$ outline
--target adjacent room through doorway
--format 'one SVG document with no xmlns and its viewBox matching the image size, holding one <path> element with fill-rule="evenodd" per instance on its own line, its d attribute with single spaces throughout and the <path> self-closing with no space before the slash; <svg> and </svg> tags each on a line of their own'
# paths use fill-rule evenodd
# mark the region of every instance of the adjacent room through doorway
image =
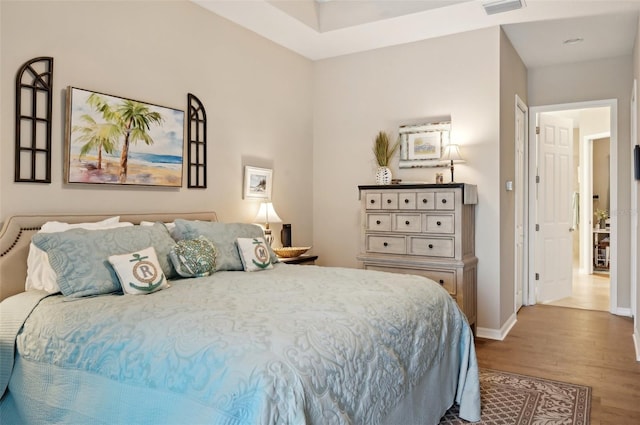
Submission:
<svg viewBox="0 0 640 425">
<path fill-rule="evenodd" d="M 537 121 L 543 115 L 554 117 L 572 123 L 572 134 L 566 140 L 573 140 L 570 176 L 559 176 L 555 181 L 555 185 L 565 184 L 571 186 L 563 189 L 556 187 L 553 191 L 560 194 L 570 196 L 570 200 L 558 199 L 554 201 L 567 206 L 558 211 L 570 212 L 571 217 L 568 229 L 564 229 L 565 221 L 559 220 L 561 230 L 568 230 L 566 243 L 557 244 L 564 250 L 571 250 L 571 255 L 557 255 L 553 258 L 571 262 L 568 290 L 552 291 L 546 290 L 537 282 L 535 301 L 549 305 L 593 310 L 610 311 L 611 271 L 614 265 L 610 247 L 611 233 L 609 214 L 611 202 L 610 164 L 611 160 L 611 107 L 586 107 L 582 108 L 540 112 L 533 118 Z M 551 267 L 545 263 L 545 270 L 547 281 L 561 285 L 561 279 L 551 280 L 548 275 L 554 270 L 567 270 L 569 265 L 556 264 Z M 547 179 L 547 185 L 541 184 L 539 189 L 542 193 L 550 187 Z M 547 200 L 556 199 L 547 194 Z M 549 261 L 548 254 L 542 262 Z M 543 221 L 538 211 L 539 221 Z M 541 175 L 546 170 L 540 170 Z"/>
</svg>

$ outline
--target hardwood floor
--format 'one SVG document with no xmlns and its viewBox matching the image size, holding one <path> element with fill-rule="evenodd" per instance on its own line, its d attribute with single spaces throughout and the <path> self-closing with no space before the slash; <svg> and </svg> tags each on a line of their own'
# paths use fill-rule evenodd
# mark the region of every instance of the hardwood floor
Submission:
<svg viewBox="0 0 640 425">
<path fill-rule="evenodd" d="M 592 387 L 591 425 L 640 425 L 640 362 L 636 361 L 633 343 L 633 319 L 613 315 L 607 312 L 542 305 L 522 307 L 518 315 L 518 321 L 504 341 L 476 338 L 476 348 L 479 365 L 483 367 L 585 385 Z"/>
<path fill-rule="evenodd" d="M 560 306 L 593 310 L 609 311 L 610 297 L 609 298 L 610 284 L 610 279 L 609 275 L 600 273 L 588 274 L 581 273 L 576 267 L 573 271 L 572 290 L 572 296 L 551 302 L 545 304 L 549 305 Z"/>
</svg>

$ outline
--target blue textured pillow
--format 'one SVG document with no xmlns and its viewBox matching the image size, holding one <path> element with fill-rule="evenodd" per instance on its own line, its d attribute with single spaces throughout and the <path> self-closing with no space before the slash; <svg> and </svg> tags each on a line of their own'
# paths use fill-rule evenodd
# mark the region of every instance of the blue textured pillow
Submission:
<svg viewBox="0 0 640 425">
<path fill-rule="evenodd" d="M 58 233 L 39 233 L 33 236 L 32 242 L 48 254 L 50 264 L 56 273 L 58 285 L 65 296 L 78 297 L 110 293 L 121 290 L 118 278 L 108 260 L 108 256 L 131 253 L 152 246 L 155 250 L 163 272 L 167 278 L 175 277 L 176 273 L 169 259 L 169 253 L 175 242 L 161 223 L 150 226 L 138 226 L 99 230 L 74 229 Z"/>
<path fill-rule="evenodd" d="M 175 219 L 175 225 L 174 235 L 178 240 L 187 239 L 196 239 L 201 236 L 203 236 L 211 241 L 215 246 L 217 250 L 216 267 L 216 271 L 240 271 L 244 270 L 236 242 L 237 238 L 250 238 L 263 237 L 264 235 L 262 228 L 256 224 L 211 222 L 203 221 L 194 221 L 179 219 Z M 269 245 L 268 247 L 272 263 L 278 262 L 277 257 Z"/>
</svg>

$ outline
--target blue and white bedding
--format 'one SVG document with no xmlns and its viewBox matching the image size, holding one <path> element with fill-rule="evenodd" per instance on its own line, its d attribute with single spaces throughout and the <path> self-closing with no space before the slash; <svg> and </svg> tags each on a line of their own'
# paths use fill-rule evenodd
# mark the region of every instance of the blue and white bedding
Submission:
<svg viewBox="0 0 640 425">
<path fill-rule="evenodd" d="M 454 402 L 459 404 L 462 418 L 472 421 L 480 420 L 479 381 L 472 334 L 464 317 L 453 300 L 439 285 L 422 277 L 352 269 L 276 264 L 273 269 L 256 273 L 225 271 L 199 278 L 172 280 L 170 288 L 144 296 L 104 295 L 74 299 L 58 295 L 46 296 L 28 316 L 16 339 L 16 355 L 12 374 L 0 405 L 0 421 L 4 424 L 30 423 L 139 424 L 434 424 Z M 2 341 L 4 349 L 14 341 Z"/>
</svg>

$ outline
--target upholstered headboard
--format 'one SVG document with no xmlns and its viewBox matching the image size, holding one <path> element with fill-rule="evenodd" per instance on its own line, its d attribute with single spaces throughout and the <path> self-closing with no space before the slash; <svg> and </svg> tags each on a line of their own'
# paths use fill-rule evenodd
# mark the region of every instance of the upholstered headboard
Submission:
<svg viewBox="0 0 640 425">
<path fill-rule="evenodd" d="M 217 216 L 215 212 L 191 212 L 189 213 L 160 213 L 138 214 L 104 214 L 62 215 L 34 215 L 14 216 L 5 221 L 0 233 L 0 301 L 8 297 L 24 291 L 27 269 L 27 259 L 31 238 L 40 228 L 43 224 L 49 221 L 57 221 L 70 223 L 95 222 L 115 216 L 120 216 L 120 221 L 138 224 L 142 221 L 153 221 L 170 222 L 177 218 L 192 220 L 217 221 Z"/>
</svg>

